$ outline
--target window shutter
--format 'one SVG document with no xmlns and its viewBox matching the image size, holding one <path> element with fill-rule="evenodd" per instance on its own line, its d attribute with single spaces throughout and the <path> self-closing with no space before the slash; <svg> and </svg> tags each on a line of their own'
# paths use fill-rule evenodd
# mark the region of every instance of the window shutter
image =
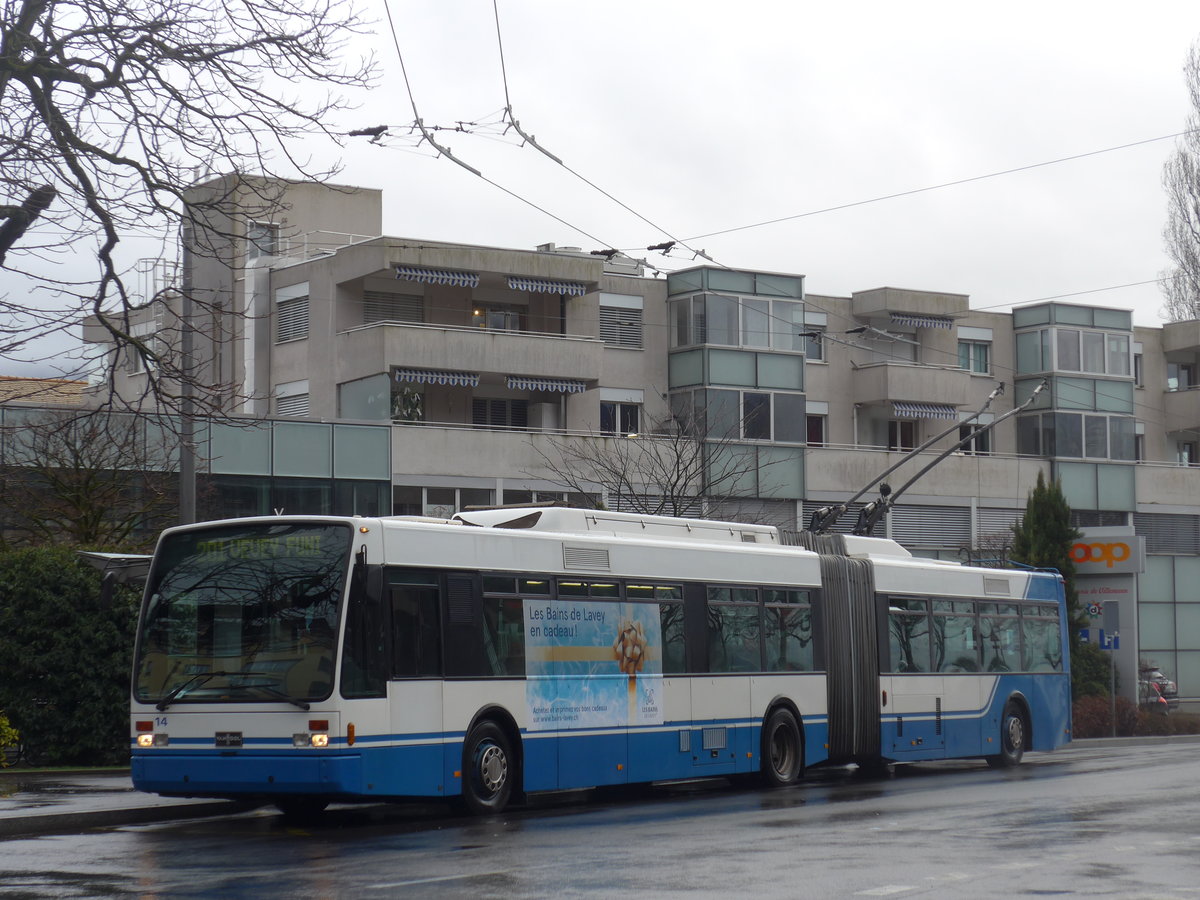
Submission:
<svg viewBox="0 0 1200 900">
<path fill-rule="evenodd" d="M 307 338 L 309 330 L 309 298 L 305 296 L 280 302 L 276 306 L 276 332 L 275 339 L 277 343 Z"/>
<path fill-rule="evenodd" d="M 639 309 L 603 306 L 599 306 L 599 326 L 601 339 L 607 343 L 630 348 L 641 348 L 643 344 L 643 311 Z"/>
<path fill-rule="evenodd" d="M 309 393 L 277 397 L 275 403 L 275 411 L 277 415 L 291 417 L 307 417 L 309 413 Z"/>
<path fill-rule="evenodd" d="M 424 301 L 422 296 L 371 290 L 363 290 L 363 324 L 382 322 L 422 323 L 424 319 Z"/>
</svg>

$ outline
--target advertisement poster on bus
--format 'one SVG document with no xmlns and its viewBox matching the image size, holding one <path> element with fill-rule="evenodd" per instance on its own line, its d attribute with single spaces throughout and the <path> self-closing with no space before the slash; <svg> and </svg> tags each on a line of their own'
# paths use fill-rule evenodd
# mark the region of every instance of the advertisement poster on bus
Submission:
<svg viewBox="0 0 1200 900">
<path fill-rule="evenodd" d="M 663 722 L 661 634 L 658 605 L 563 599 L 558 600 L 524 599 L 524 621 L 527 677 L 526 686 L 530 730 L 539 731 L 655 724 Z"/>
</svg>

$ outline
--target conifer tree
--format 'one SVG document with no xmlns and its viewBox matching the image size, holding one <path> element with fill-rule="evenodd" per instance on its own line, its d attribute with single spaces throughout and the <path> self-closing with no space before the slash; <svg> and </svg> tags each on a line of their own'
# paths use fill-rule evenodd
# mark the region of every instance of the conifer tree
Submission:
<svg viewBox="0 0 1200 900">
<path fill-rule="evenodd" d="M 1055 568 L 1064 577 L 1072 646 L 1077 643 L 1079 630 L 1087 625 L 1083 621 L 1075 587 L 1075 568 L 1070 556 L 1070 546 L 1082 534 L 1070 522 L 1070 509 L 1058 481 L 1046 482 L 1043 473 L 1039 472 L 1036 486 L 1029 494 L 1024 515 L 1019 523 L 1013 526 L 1014 539 L 1011 554 L 1013 560 L 1039 568 Z"/>
<path fill-rule="evenodd" d="M 1072 677 L 1072 693 L 1075 700 L 1087 695 L 1108 693 L 1109 661 L 1107 655 L 1095 645 L 1082 642 L 1079 636 L 1081 629 L 1088 626 L 1079 603 L 1075 582 L 1075 568 L 1070 556 L 1070 546 L 1082 534 L 1071 524 L 1069 507 L 1058 481 L 1049 482 L 1039 473 L 1036 487 L 1030 492 L 1023 518 L 1013 529 L 1014 538 L 1011 559 L 1037 568 L 1054 568 L 1062 574 L 1065 584 Z"/>
</svg>

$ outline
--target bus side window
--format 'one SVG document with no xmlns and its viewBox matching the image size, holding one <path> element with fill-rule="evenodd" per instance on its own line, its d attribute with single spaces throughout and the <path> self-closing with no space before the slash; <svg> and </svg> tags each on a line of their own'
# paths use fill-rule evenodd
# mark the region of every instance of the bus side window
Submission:
<svg viewBox="0 0 1200 900">
<path fill-rule="evenodd" d="M 889 636 L 891 671 L 897 673 L 929 672 L 931 656 L 928 602 L 924 599 L 892 597 L 889 602 Z"/>
<path fill-rule="evenodd" d="M 386 611 L 383 605 L 383 574 L 380 567 L 355 564 L 347 608 L 341 679 L 341 694 L 348 698 L 385 697 L 388 663 L 386 649 L 388 634 L 385 622 Z"/>
<path fill-rule="evenodd" d="M 1022 611 L 1021 625 L 1023 637 L 1023 645 L 1022 668 L 1027 671 L 1062 671 L 1061 635 L 1057 618 L 1034 618 L 1042 611 L 1027 608 Z M 1056 609 L 1052 614 L 1056 616 Z"/>
<path fill-rule="evenodd" d="M 434 676 L 441 674 L 440 593 L 436 574 L 412 570 L 392 570 L 388 571 L 388 581 L 392 628 L 392 674 L 397 677 Z"/>
<path fill-rule="evenodd" d="M 707 593 L 708 604 L 706 614 L 708 637 L 709 672 L 754 672 L 763 671 L 761 613 L 757 589 L 746 587 L 709 587 Z"/>
</svg>

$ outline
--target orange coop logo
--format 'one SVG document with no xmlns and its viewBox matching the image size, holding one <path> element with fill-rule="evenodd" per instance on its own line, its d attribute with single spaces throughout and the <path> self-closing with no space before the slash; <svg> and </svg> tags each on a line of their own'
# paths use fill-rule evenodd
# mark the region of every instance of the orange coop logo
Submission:
<svg viewBox="0 0 1200 900">
<path fill-rule="evenodd" d="M 1129 543 L 1121 541 L 1095 542 L 1090 543 L 1080 542 L 1073 544 L 1070 550 L 1070 557 L 1075 564 L 1092 563 L 1103 563 L 1108 568 L 1112 568 L 1115 563 L 1122 563 L 1128 561 L 1133 555 L 1133 550 Z"/>
</svg>

